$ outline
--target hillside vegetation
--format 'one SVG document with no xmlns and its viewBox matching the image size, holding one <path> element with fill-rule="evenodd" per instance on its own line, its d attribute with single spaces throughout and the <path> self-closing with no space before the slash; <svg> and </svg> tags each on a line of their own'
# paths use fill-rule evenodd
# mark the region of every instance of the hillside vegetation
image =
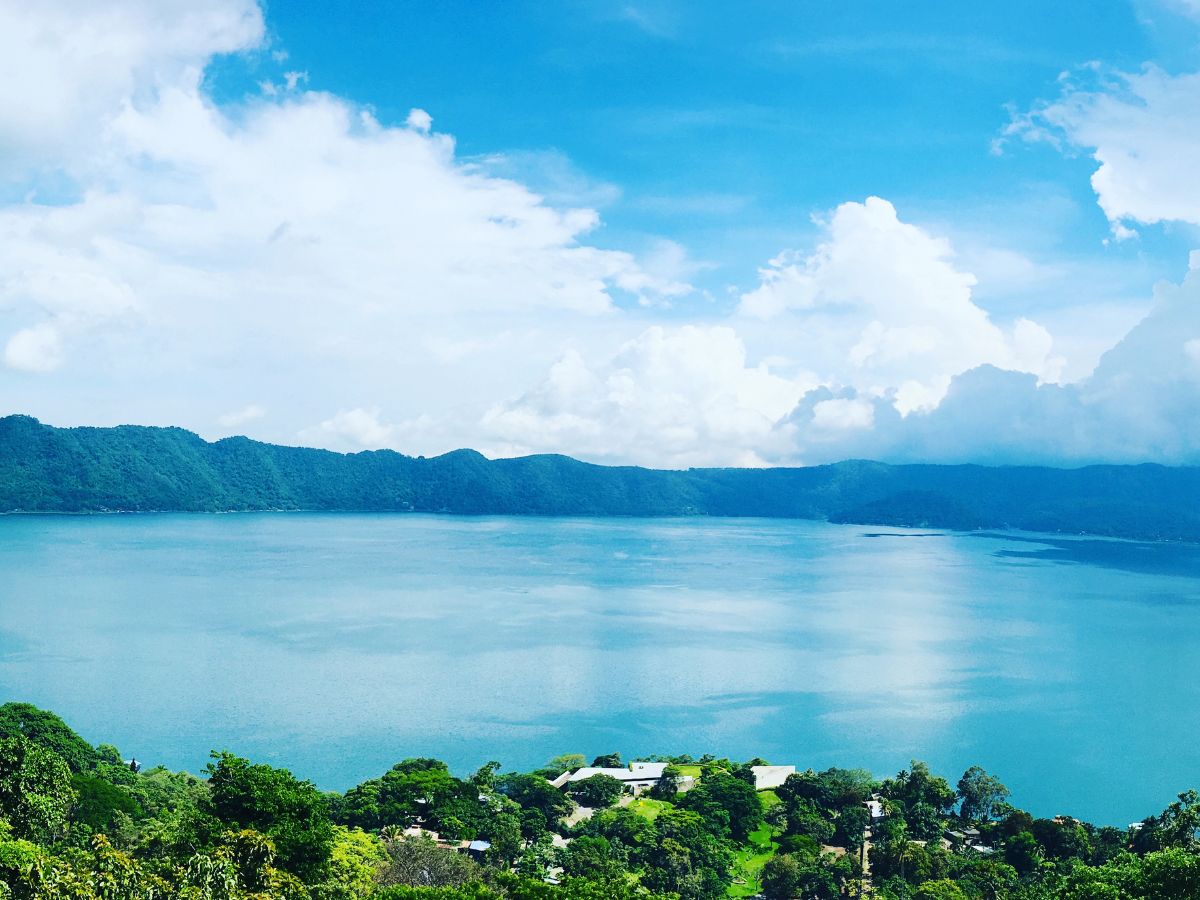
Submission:
<svg viewBox="0 0 1200 900">
<path fill-rule="evenodd" d="M 834 522 L 961 529 L 1005 528 L 1164 540 L 1200 540 L 1200 467 L 1098 466 L 1079 468 L 894 465 L 857 461 L 802 468 L 657 470 L 593 465 L 555 454 L 493 460 L 466 449 L 427 459 L 385 450 L 350 454 L 266 444 L 239 437 L 209 443 L 184 429 L 129 426 L 110 428 L 54 428 L 27 416 L 0 417 L 0 512 L 213 511 L 290 510 L 439 512 L 465 514 L 616 516 L 748 516 L 827 519 Z"/>
<path fill-rule="evenodd" d="M 670 900 L 722 900 L 729 897 L 806 900 L 872 897 L 882 900 L 1192 900 L 1200 896 L 1200 794 L 1189 790 L 1161 812 L 1127 828 L 1097 826 L 1064 815 L 1038 819 L 1009 802 L 1009 791 L 998 778 L 973 765 L 954 785 L 919 762 L 882 781 L 861 768 L 794 771 L 771 790 L 759 789 L 755 767 L 766 761 L 664 756 L 646 794 L 618 778 L 631 770 L 616 752 L 596 757 L 588 769 L 583 754 L 564 754 L 531 773 L 504 772 L 496 761 L 461 779 L 436 759 L 408 758 L 344 793 L 324 793 L 286 770 L 217 751 L 200 778 L 159 767 L 143 769 L 111 745 L 92 746 L 53 713 L 21 702 L 0 705 L 0 897 L 21 900 Z"/>
</svg>

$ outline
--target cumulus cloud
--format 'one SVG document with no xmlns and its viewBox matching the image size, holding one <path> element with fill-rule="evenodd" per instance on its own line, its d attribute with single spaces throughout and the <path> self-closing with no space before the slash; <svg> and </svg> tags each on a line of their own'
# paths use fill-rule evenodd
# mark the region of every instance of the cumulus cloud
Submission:
<svg viewBox="0 0 1200 900">
<path fill-rule="evenodd" d="M 864 204 L 845 204 L 829 219 L 826 236 L 814 252 L 786 254 L 764 269 L 759 287 L 743 296 L 739 332 L 725 326 L 650 329 L 598 365 L 575 352 L 564 356 L 534 390 L 487 413 L 485 428 L 507 453 L 558 449 L 608 461 L 674 465 L 811 464 L 858 457 L 898 461 L 1076 464 L 1099 462 L 1200 463 L 1200 287 L 1200 252 L 1184 284 L 1158 286 L 1152 312 L 1103 356 L 1092 375 L 1074 384 L 1055 384 L 1051 337 L 1041 326 L 1022 318 L 1001 329 L 971 300 L 972 276 L 955 268 L 948 243 L 898 219 L 891 205 L 875 198 Z M 793 355 L 768 365 L 749 356 L 743 337 L 761 318 Z"/>
<path fill-rule="evenodd" d="M 355 408 L 347 410 L 342 410 L 305 435 L 323 445 L 347 450 L 380 449 L 391 445 L 394 428 L 381 422 L 381 411 L 377 408 Z"/>
<path fill-rule="evenodd" d="M 748 365 L 746 347 L 729 326 L 687 326 L 675 328 L 651 327 L 603 361 L 590 362 L 577 352 L 565 353 L 540 384 L 515 401 L 494 406 L 484 417 L 483 428 L 505 455 L 537 451 L 571 452 L 589 459 L 682 467 L 694 465 L 760 465 L 786 451 L 786 438 L 774 427 L 813 382 L 800 378 L 785 378 L 771 372 L 766 365 Z"/>
<path fill-rule="evenodd" d="M 7 363 L 38 371 L 70 367 L 74 347 L 89 346 L 92 360 L 114 366 L 119 353 L 173 373 L 272 358 L 279 366 L 307 357 L 311 373 L 337 361 L 377 373 L 399 369 L 432 322 L 454 322 L 458 341 L 493 332 L 494 320 L 523 315 L 605 316 L 626 303 L 681 296 L 691 290 L 685 282 L 645 267 L 630 253 L 589 246 L 584 239 L 600 220 L 592 208 L 554 206 L 524 184 L 457 157 L 452 137 L 431 131 L 432 117 L 416 108 L 403 126 L 389 127 L 349 100 L 305 88 L 298 70 L 281 73 L 288 90 L 220 106 L 204 90 L 204 67 L 215 54 L 264 48 L 262 13 L 250 0 L 149 4 L 124 0 L 94 2 L 0 6 L 0 147 L 8 148 L 0 178 L 32 186 L 22 201 L 0 204 L 0 307 L 18 321 L 54 321 L 37 332 L 0 334 L 11 345 Z M 39 186 L 48 167 L 56 173 L 54 197 L 41 198 Z M 34 344 L 46 351 L 38 367 L 30 365 Z"/>
<path fill-rule="evenodd" d="M 907 220 L 880 197 L 841 205 L 822 220 L 814 246 L 778 253 L 748 290 L 734 289 L 738 312 L 721 325 L 715 303 L 704 307 L 705 325 L 684 325 L 698 298 L 689 283 L 705 266 L 677 242 L 645 235 L 640 253 L 600 248 L 598 208 L 621 199 L 619 187 L 594 181 L 555 150 L 463 158 L 425 110 L 415 106 L 402 123 L 383 123 L 355 101 L 321 91 L 267 39 L 261 8 L 252 0 L 61 0 L 48 4 L 0 4 L 0 334 L 8 400 L 18 410 L 56 385 L 56 419 L 86 418 L 97 398 L 120 397 L 124 405 L 106 416 L 175 422 L 182 398 L 205 397 L 204 422 L 227 428 L 268 425 L 262 406 L 246 405 L 246 383 L 271 410 L 271 437 L 351 450 L 387 446 L 418 453 L 474 444 L 496 453 L 556 450 L 601 461 L 680 466 L 811 462 L 851 455 L 902 459 L 1185 460 L 1196 456 L 1195 385 L 1200 369 L 1195 276 L 1159 291 L 1156 312 L 1110 352 L 1086 381 L 1060 386 L 1061 363 L 1049 331 L 1027 317 L 996 318 L 978 298 L 975 279 L 996 273 L 962 262 L 947 239 Z M 1116 235 L 1162 220 L 1200 223 L 1200 183 L 1193 176 L 1200 76 L 1094 70 L 1065 79 L 1060 97 L 1014 122 L 1010 135 L 1089 150 L 1099 163 L 1093 182 Z M 252 53 L 269 89 L 236 102 L 217 102 L 206 89 L 205 70 L 216 54 Z M 977 258 L 1012 278 L 1033 278 L 1026 261 L 1001 251 Z"/>
<path fill-rule="evenodd" d="M 266 410 L 258 404 L 251 404 L 237 410 L 229 412 L 218 417 L 218 424 L 225 428 L 235 428 L 260 419 L 266 415 Z"/>
<path fill-rule="evenodd" d="M 52 371 L 60 365 L 62 352 L 61 339 L 57 329 L 52 323 L 43 323 L 32 327 L 21 329 L 11 336 L 5 346 L 4 357 L 5 363 L 9 368 L 20 371 L 34 373 L 44 373 Z"/>
<path fill-rule="evenodd" d="M 1131 74 L 1093 65 L 1064 77 L 1060 96 L 1016 118 L 1008 130 L 1008 135 L 1087 150 L 1099 165 L 1090 178 L 1099 203 L 1111 223 L 1115 238 L 1126 239 L 1135 235 L 1137 226 L 1172 221 L 1200 224 L 1200 178 L 1196 177 L 1196 161 L 1200 146 L 1200 73 L 1171 74 L 1153 65 Z"/>
<path fill-rule="evenodd" d="M 52 3 L 0 3 L 0 157 L 7 161 L 0 182 L 21 173 L 12 166 L 92 166 L 105 155 L 95 142 L 123 105 L 149 103 L 161 87 L 195 81 L 200 70 L 214 54 L 244 50 L 262 42 L 264 27 L 260 7 L 252 0 L 195 3 L 190 0 L 157 0 L 153 4 L 131 0 L 62 0 Z"/>
<path fill-rule="evenodd" d="M 420 132 L 427 133 L 432 129 L 432 117 L 427 111 L 417 108 L 412 108 L 406 118 L 405 123 L 408 127 Z"/>
<path fill-rule="evenodd" d="M 956 267 L 950 242 L 900 219 L 892 203 L 874 196 L 863 203 L 842 203 L 823 224 L 825 238 L 813 252 L 786 251 L 761 270 L 759 286 L 741 296 L 740 309 L 744 316 L 778 320 L 778 331 L 795 337 L 796 347 L 819 373 L 834 382 L 873 396 L 889 392 L 900 413 L 935 407 L 954 376 L 982 363 L 1033 373 L 1046 380 L 1055 380 L 1062 362 L 1051 356 L 1052 340 L 1046 329 L 1027 319 L 1019 319 L 1005 330 L 971 299 L 975 276 Z"/>
<path fill-rule="evenodd" d="M 1200 375 L 1196 351 L 1200 344 L 1200 269 L 1194 267 L 1181 285 L 1160 284 L 1151 313 L 1103 357 L 1092 376 L 1068 386 L 1038 382 L 1035 376 L 984 365 L 956 377 L 938 408 L 901 417 L 886 397 L 862 398 L 851 390 L 842 398 L 871 405 L 868 429 L 831 431 L 817 410 L 834 396 L 826 388 L 810 392 L 788 418 L 799 454 L 810 463 L 862 456 L 894 461 L 1070 464 L 1155 462 L 1192 465 L 1200 463 Z"/>
</svg>

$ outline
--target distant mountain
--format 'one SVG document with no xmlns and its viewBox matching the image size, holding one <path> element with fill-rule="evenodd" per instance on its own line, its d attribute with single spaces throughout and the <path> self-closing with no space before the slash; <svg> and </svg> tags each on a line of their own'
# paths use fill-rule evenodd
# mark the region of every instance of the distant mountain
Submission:
<svg viewBox="0 0 1200 900">
<path fill-rule="evenodd" d="M 750 516 L 818 519 L 846 523 L 962 529 L 1003 528 L 1168 540 L 1200 540 L 1200 467 L 1174 468 L 1151 465 L 1077 468 L 890 465 L 859 460 L 806 468 L 657 470 L 593 465 L 555 454 L 492 461 L 469 449 L 426 459 L 384 450 L 351 454 L 266 444 L 239 437 L 210 443 L 183 429 L 128 426 L 109 428 L 54 428 L 25 415 L 0 418 L 0 511 L 35 512 L 320 510 L 333 511 L 407 511 L 485 514 L 604 516 Z"/>
</svg>

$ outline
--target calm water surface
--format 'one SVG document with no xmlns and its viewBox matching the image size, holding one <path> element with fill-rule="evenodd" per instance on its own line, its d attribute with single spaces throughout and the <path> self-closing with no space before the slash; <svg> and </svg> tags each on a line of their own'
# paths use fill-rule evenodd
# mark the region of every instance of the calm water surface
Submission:
<svg viewBox="0 0 1200 900">
<path fill-rule="evenodd" d="M 263 514 L 218 516 L 0 517 L 0 696 L 53 708 L 93 742 L 109 741 L 143 761 L 199 771 L 213 747 L 288 766 L 328 789 L 349 787 L 407 756 L 436 755 L 464 773 L 490 759 L 529 768 L 560 752 L 708 753 L 816 767 L 861 765 L 884 775 L 919 757 L 953 778 L 974 762 L 1002 776 L 1019 804 L 1043 815 L 1064 811 L 1121 825 L 1160 809 L 1181 789 L 1200 785 L 1200 688 L 1195 661 L 1200 642 L 1200 551 L 1198 547 L 1011 535 L 945 535 L 766 520 L 594 520 L 412 516 Z"/>
</svg>

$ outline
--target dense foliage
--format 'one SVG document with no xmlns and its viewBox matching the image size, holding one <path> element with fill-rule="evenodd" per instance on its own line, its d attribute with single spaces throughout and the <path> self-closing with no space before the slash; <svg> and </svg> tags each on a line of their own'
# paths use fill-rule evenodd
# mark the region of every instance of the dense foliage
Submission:
<svg viewBox="0 0 1200 900">
<path fill-rule="evenodd" d="M 1003 783 L 977 766 L 967 770 L 954 786 L 919 762 L 883 781 L 857 768 L 796 772 L 774 790 L 756 790 L 753 766 L 716 758 L 670 757 L 666 788 L 634 797 L 611 777 L 580 779 L 567 794 L 546 780 L 583 765 L 584 756 L 562 755 L 537 772 L 501 774 L 493 762 L 463 780 L 434 759 L 408 759 L 343 794 L 323 793 L 289 771 L 214 752 L 204 780 L 158 768 L 140 772 L 109 745 L 91 746 L 54 715 L 24 704 L 0 706 L 0 898 L 27 900 L 690 900 L 758 896 L 773 900 L 821 900 L 865 895 L 887 900 L 1182 900 L 1200 897 L 1200 793 L 1187 792 L 1159 814 L 1127 829 L 1099 827 L 1070 818 L 1039 819 L 1011 805 Z M 617 769 L 621 759 L 609 754 L 599 760 Z"/>
<path fill-rule="evenodd" d="M 83 512 L 118 511 L 331 510 L 570 515 L 723 515 L 827 519 L 837 522 L 955 528 L 1009 528 L 1159 539 L 1200 540 L 1200 469 L 1153 466 L 1097 466 L 1068 470 L 1039 467 L 895 466 L 857 461 L 808 468 L 655 470 L 590 465 L 559 455 L 490 461 L 467 449 L 428 459 L 383 450 L 346 455 L 319 450 L 269 445 L 237 437 L 210 443 L 183 429 L 138 427 L 57 429 L 25 416 L 0 417 L 0 511 Z"/>
</svg>

